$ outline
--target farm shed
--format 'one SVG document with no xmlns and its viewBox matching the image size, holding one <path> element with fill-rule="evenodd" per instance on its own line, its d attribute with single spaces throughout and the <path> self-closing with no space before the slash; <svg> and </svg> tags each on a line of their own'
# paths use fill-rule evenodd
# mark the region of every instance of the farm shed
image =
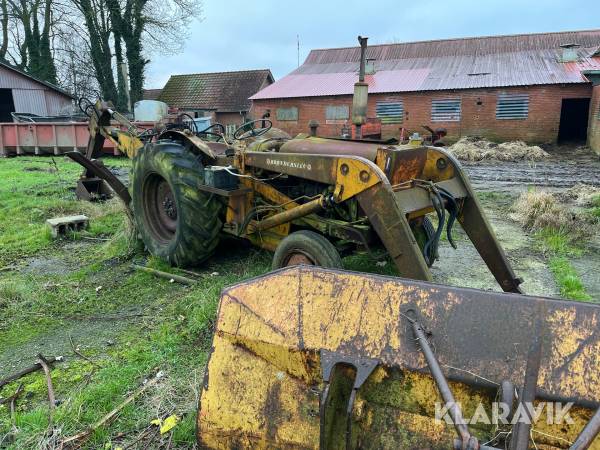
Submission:
<svg viewBox="0 0 600 450">
<path fill-rule="evenodd" d="M 7 63 L 0 61 L 0 123 L 13 121 L 11 112 L 24 113 L 31 113 L 42 116 L 50 116 L 59 114 L 71 106 L 73 98 L 71 94 L 54 85 L 38 79 Z"/>
<path fill-rule="evenodd" d="M 213 122 L 220 122 L 230 131 L 244 122 L 248 117 L 251 106 L 250 96 L 273 83 L 274 79 L 269 69 L 228 72 L 172 75 L 162 90 L 147 90 L 144 98 L 155 96 L 155 99 L 162 101 L 172 107 L 192 113 L 196 117 L 211 117 Z"/>
<path fill-rule="evenodd" d="M 398 137 L 402 128 L 407 133 L 424 132 L 422 125 L 447 129 L 449 142 L 466 135 L 478 135 L 494 140 L 509 140 L 520 139 L 534 143 L 565 141 L 595 141 L 593 134 L 599 127 L 598 97 L 589 74 L 600 70 L 600 30 L 468 38 L 368 46 L 366 80 L 369 84 L 369 118 L 381 123 L 382 137 Z M 339 136 L 351 116 L 353 84 L 357 81 L 360 53 L 359 47 L 312 50 L 299 68 L 251 97 L 256 116 L 269 112 L 274 125 L 291 133 L 308 132 L 311 119 L 319 122 L 319 135 Z"/>
</svg>

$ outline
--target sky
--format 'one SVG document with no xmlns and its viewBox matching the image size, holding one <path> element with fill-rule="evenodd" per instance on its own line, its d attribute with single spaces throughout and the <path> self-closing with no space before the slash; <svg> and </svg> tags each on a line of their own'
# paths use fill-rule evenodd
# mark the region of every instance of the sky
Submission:
<svg viewBox="0 0 600 450">
<path fill-rule="evenodd" d="M 174 55 L 153 54 L 147 71 L 146 88 L 162 88 L 171 74 L 230 71 L 269 68 L 277 81 L 298 66 L 297 38 L 300 42 L 299 60 L 301 65 L 311 49 L 356 46 L 358 34 L 369 37 L 369 44 L 373 44 L 494 35 L 578 30 L 600 28 L 600 1 L 596 0 L 413 0 L 409 1 L 373 0 L 361 1 L 347 0 L 294 0 L 204 0 L 201 19 L 194 19 L 189 28 L 182 52 Z"/>
</svg>

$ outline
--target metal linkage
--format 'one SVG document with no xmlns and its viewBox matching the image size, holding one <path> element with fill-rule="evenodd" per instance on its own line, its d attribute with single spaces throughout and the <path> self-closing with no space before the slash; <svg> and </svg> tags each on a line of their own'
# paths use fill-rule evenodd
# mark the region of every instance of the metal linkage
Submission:
<svg viewBox="0 0 600 450">
<path fill-rule="evenodd" d="M 419 322 L 406 316 L 411 323 L 414 335 L 420 346 L 429 368 L 444 402 L 449 407 L 448 410 L 457 433 L 459 437 L 454 442 L 454 450 L 491 450 L 496 448 L 486 446 L 480 444 L 477 438 L 471 435 L 462 414 L 460 407 L 456 402 L 441 368 L 427 339 L 424 331 Z"/>
<path fill-rule="evenodd" d="M 540 334 L 541 326 L 540 322 L 538 321 L 535 328 L 534 339 L 530 347 L 528 355 L 523 389 L 519 399 L 519 404 L 523 405 L 532 404 L 536 398 L 537 384 L 541 361 L 542 341 Z M 529 444 L 532 425 L 531 424 L 531 414 L 525 406 L 523 409 L 526 413 L 529 419 L 528 423 L 519 422 L 513 426 L 513 435 L 510 448 L 512 450 L 527 450 Z"/>
<path fill-rule="evenodd" d="M 574 443 L 570 446 L 569 450 L 585 450 L 589 448 L 598 434 L 600 433 L 600 408 L 599 408 L 581 432 Z"/>
</svg>

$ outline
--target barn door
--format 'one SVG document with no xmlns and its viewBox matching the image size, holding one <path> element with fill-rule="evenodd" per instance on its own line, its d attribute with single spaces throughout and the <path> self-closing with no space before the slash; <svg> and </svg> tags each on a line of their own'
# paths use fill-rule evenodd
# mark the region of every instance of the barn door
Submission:
<svg viewBox="0 0 600 450">
<path fill-rule="evenodd" d="M 578 98 L 576 99 L 563 99 L 562 102 L 558 141 L 561 142 L 585 142 L 587 138 L 590 98 Z"/>
<path fill-rule="evenodd" d="M 15 112 L 15 108 L 11 89 L 0 89 L 0 122 L 12 122 L 13 119 L 10 113 Z"/>
</svg>

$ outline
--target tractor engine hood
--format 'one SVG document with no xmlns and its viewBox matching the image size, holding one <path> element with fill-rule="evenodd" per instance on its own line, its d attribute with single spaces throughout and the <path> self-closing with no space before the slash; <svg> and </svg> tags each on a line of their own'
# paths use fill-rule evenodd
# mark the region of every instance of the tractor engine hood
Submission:
<svg viewBox="0 0 600 450">
<path fill-rule="evenodd" d="M 286 142 L 280 147 L 279 151 L 283 153 L 325 154 L 326 155 L 343 155 L 360 156 L 374 162 L 377 155 L 377 149 L 386 145 L 378 143 L 370 143 L 346 140 L 330 139 L 318 137 L 297 137 Z"/>
</svg>

